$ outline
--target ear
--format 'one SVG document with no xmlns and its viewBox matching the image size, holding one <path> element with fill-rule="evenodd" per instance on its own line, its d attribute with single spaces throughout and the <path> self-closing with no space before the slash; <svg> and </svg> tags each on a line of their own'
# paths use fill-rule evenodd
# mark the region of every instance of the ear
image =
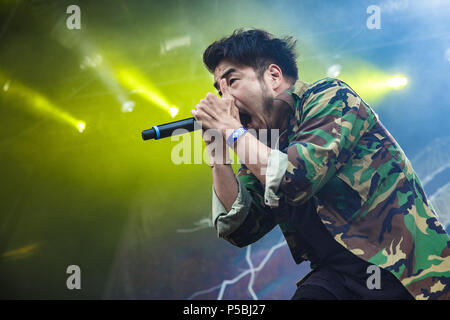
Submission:
<svg viewBox="0 0 450 320">
<path fill-rule="evenodd" d="M 267 69 L 266 72 L 266 79 L 268 83 L 273 91 L 278 92 L 282 84 L 283 80 L 283 74 L 281 69 L 278 65 L 274 64 L 270 64 Z"/>
</svg>

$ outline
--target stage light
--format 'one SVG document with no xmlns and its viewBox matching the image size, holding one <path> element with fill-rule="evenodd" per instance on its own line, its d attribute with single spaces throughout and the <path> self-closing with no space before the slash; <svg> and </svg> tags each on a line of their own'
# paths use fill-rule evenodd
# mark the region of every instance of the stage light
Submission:
<svg viewBox="0 0 450 320">
<path fill-rule="evenodd" d="M 36 111 L 42 115 L 52 116 L 56 120 L 69 124 L 73 127 L 79 132 L 83 132 L 86 126 L 84 122 L 80 120 L 75 118 L 68 113 L 60 109 L 47 99 L 47 98 L 36 92 L 35 92 L 28 88 L 22 88 L 22 96 L 28 101 L 30 106 L 33 107 Z"/>
<path fill-rule="evenodd" d="M 337 77 L 340 75 L 342 68 L 340 64 L 333 64 L 335 65 L 331 65 L 327 70 L 327 76 L 330 77 L 336 78 Z"/>
<path fill-rule="evenodd" d="M 161 54 L 165 54 L 169 51 L 173 50 L 177 48 L 186 46 L 190 46 L 191 42 L 191 40 L 190 36 L 183 36 L 185 37 L 181 37 L 167 40 L 161 43 L 160 47 L 161 49 Z"/>
<path fill-rule="evenodd" d="M 169 112 L 171 115 L 173 119 L 178 113 L 179 111 L 180 110 L 176 107 L 172 106 L 172 107 L 169 108 Z"/>
<path fill-rule="evenodd" d="M 405 86 L 407 84 L 407 80 L 405 77 L 401 76 L 394 76 L 387 80 L 387 83 L 389 87 L 393 88 L 397 88 Z"/>
<path fill-rule="evenodd" d="M 78 121 L 77 124 L 78 131 L 81 133 L 85 130 L 86 125 L 85 122 L 82 121 Z"/>
<path fill-rule="evenodd" d="M 131 112 L 133 111 L 135 106 L 135 102 L 130 100 L 123 102 L 122 105 L 122 112 Z"/>
<path fill-rule="evenodd" d="M 6 91 L 4 92 L 8 91 L 10 84 L 10 80 L 7 80 L 3 87 L 3 91 Z"/>
<path fill-rule="evenodd" d="M 87 57 L 81 66 L 80 65 L 81 69 L 91 68 L 97 75 L 105 85 L 109 88 L 110 92 L 114 95 L 117 101 L 121 107 L 121 112 L 132 112 L 134 108 L 135 102 L 128 99 L 128 95 L 118 82 L 114 73 L 113 69 L 102 55 L 98 53 L 92 55 L 92 58 Z"/>
<path fill-rule="evenodd" d="M 408 78 L 401 74 L 390 74 L 377 67 L 366 62 L 354 59 L 356 60 L 345 61 L 341 64 L 345 67 L 338 78 L 345 82 L 361 96 L 367 103 L 375 105 L 385 97 L 390 91 L 404 89 L 408 83 Z"/>
<path fill-rule="evenodd" d="M 101 54 L 97 53 L 96 53 L 91 56 L 85 56 L 80 66 L 81 69 L 91 68 L 95 68 L 99 67 L 102 63 L 103 62 L 103 58 Z"/>
<path fill-rule="evenodd" d="M 3 87 L 5 92 L 5 97 L 14 101 L 20 100 L 19 105 L 25 109 L 41 117 L 43 116 L 50 117 L 60 122 L 68 124 L 80 132 L 83 132 L 86 126 L 84 122 L 74 117 L 65 111 L 62 110 L 53 103 L 46 97 L 35 90 L 28 87 L 15 80 L 12 85 L 9 79 Z M 0 78 L 4 77 L 0 74 Z"/>
<path fill-rule="evenodd" d="M 117 73 L 117 79 L 126 87 L 131 90 L 132 93 L 138 94 L 147 100 L 155 104 L 169 113 L 173 118 L 178 112 L 178 108 L 172 106 L 158 90 L 141 74 L 137 70 L 129 69 L 120 69 Z"/>
<path fill-rule="evenodd" d="M 52 36 L 63 46 L 77 53 L 80 58 L 79 68 L 86 72 L 95 72 L 99 78 L 115 97 L 118 103 L 122 108 L 122 112 L 130 112 L 123 110 L 123 104 L 128 100 L 128 96 L 120 85 L 115 77 L 113 69 L 110 64 L 110 59 L 104 54 L 106 53 L 99 50 L 95 42 L 86 32 L 74 32 L 66 28 L 65 24 L 62 19 L 55 26 L 51 33 Z M 127 108 L 128 111 L 131 108 Z"/>
<path fill-rule="evenodd" d="M 6 258 L 23 258 L 28 256 L 36 252 L 36 250 L 40 247 L 41 243 L 40 242 L 36 242 L 29 245 L 20 248 L 7 251 L 1 254 L 1 257 Z"/>
</svg>

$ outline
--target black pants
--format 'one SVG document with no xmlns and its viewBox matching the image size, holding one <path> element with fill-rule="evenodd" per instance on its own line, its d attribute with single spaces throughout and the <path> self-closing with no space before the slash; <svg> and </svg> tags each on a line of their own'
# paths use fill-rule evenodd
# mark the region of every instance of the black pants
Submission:
<svg viewBox="0 0 450 320">
<path fill-rule="evenodd" d="M 412 296 L 395 276 L 387 270 L 381 269 L 381 289 L 371 290 L 367 286 L 366 279 L 367 275 L 362 272 L 357 272 L 353 275 L 344 277 L 342 273 L 337 272 L 330 268 L 319 268 L 309 273 L 298 287 L 294 295 L 291 299 L 294 300 L 383 300 L 415 300 Z"/>
<path fill-rule="evenodd" d="M 319 286 L 313 285 L 304 285 L 298 287 L 294 295 L 291 299 L 294 300 L 337 300 L 337 297 L 336 297 L 331 293 L 327 290 Z"/>
</svg>

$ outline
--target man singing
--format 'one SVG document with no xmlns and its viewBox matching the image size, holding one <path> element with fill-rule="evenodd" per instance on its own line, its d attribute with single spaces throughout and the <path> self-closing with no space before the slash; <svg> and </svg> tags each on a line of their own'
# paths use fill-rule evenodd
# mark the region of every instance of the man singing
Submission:
<svg viewBox="0 0 450 320">
<path fill-rule="evenodd" d="M 295 262 L 310 261 L 312 271 L 299 282 L 293 299 L 450 299 L 450 238 L 436 218 L 436 214 L 424 191 L 419 179 L 401 148 L 379 120 L 377 114 L 345 83 L 337 79 L 327 78 L 308 84 L 298 80 L 295 49 L 295 41 L 291 38 L 279 39 L 262 30 L 240 31 L 213 43 L 204 52 L 203 59 L 208 70 L 214 74 L 214 84 L 221 98 L 209 92 L 191 112 L 195 119 L 202 122 L 204 139 L 207 145 L 211 144 L 206 128 L 220 132 L 223 148 L 210 153 L 213 182 L 213 222 L 219 236 L 240 248 L 253 243 L 279 225 L 285 237 Z M 233 171 L 226 153 L 228 147 L 232 148 L 240 160 L 241 166 L 237 175 Z M 273 134 L 279 132 L 279 139 L 274 143 L 262 141 L 261 128 Z M 376 287 L 368 285 L 369 270 L 379 271 L 380 282 Z"/>
</svg>

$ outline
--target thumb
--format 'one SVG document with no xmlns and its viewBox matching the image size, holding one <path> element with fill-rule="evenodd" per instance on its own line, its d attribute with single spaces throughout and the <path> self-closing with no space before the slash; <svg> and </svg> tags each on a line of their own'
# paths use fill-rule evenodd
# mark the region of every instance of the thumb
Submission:
<svg viewBox="0 0 450 320">
<path fill-rule="evenodd" d="M 210 144 L 212 141 L 212 136 L 209 130 L 205 130 L 203 127 L 201 130 L 203 140 L 204 140 L 206 145 Z"/>
<path fill-rule="evenodd" d="M 227 79 L 221 79 L 219 84 L 222 95 L 222 98 L 233 99 L 230 92 L 230 88 L 227 83 L 226 80 Z"/>
<path fill-rule="evenodd" d="M 222 98 L 229 99 L 231 100 L 230 111 L 229 111 L 231 115 L 232 116 L 240 122 L 239 110 L 234 103 L 234 99 L 231 93 L 230 87 L 228 85 L 225 78 L 220 80 L 219 84 L 222 95 Z"/>
</svg>

